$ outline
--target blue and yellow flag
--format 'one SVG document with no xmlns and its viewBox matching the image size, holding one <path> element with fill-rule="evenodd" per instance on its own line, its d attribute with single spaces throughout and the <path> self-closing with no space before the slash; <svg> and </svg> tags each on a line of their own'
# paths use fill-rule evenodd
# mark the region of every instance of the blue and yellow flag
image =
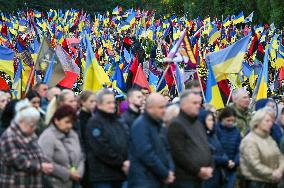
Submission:
<svg viewBox="0 0 284 188">
<path fill-rule="evenodd" d="M 94 54 L 91 43 L 88 38 L 86 33 L 86 37 L 85 39 L 87 44 L 86 61 L 84 75 L 84 85 L 83 89 L 86 90 L 90 90 L 97 91 L 103 88 L 104 85 L 110 85 L 111 83 L 107 74 L 104 70 L 102 66 L 99 65 L 97 60 Z"/>
<path fill-rule="evenodd" d="M 7 74 L 12 78 L 14 77 L 14 63 L 13 58 L 14 60 L 14 54 L 15 54 L 13 50 L 8 48 L 4 46 L 0 46 L 0 70 L 1 70 Z"/>
<path fill-rule="evenodd" d="M 254 92 L 254 94 L 256 101 L 260 99 L 262 99 L 267 98 L 268 82 L 268 49 L 266 49 L 265 54 L 263 66 L 262 70 L 258 78 L 256 88 Z"/>
<path fill-rule="evenodd" d="M 219 88 L 216 81 L 213 70 L 211 66 L 212 65 L 208 65 L 208 75 L 206 87 L 206 94 L 205 99 L 206 97 L 206 103 L 212 104 L 218 110 L 224 108 L 224 105 Z"/>
<path fill-rule="evenodd" d="M 226 79 L 227 74 L 234 73 L 239 73 L 242 67 L 242 63 L 246 52 L 247 50 L 248 44 L 251 37 L 251 33 L 249 35 L 243 38 L 231 45 L 224 49 L 220 50 L 221 51 L 211 53 L 206 56 L 206 62 L 210 65 L 212 66 L 216 80 L 218 81 Z"/>
<path fill-rule="evenodd" d="M 217 39 L 221 37 L 221 34 L 219 30 L 218 32 L 218 29 L 215 24 L 213 28 L 210 32 L 209 35 L 209 44 L 211 44 L 212 45 Z"/>
<path fill-rule="evenodd" d="M 239 15 L 237 15 L 233 21 L 234 26 L 235 25 L 239 23 L 243 23 L 244 21 L 244 15 L 242 10 Z"/>
</svg>

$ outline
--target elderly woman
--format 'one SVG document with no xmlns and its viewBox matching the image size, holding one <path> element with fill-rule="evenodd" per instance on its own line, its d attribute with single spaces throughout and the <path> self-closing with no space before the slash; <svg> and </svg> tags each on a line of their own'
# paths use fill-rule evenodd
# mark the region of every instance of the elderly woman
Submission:
<svg viewBox="0 0 284 188">
<path fill-rule="evenodd" d="M 72 130 L 73 123 L 76 121 L 76 113 L 73 107 L 67 105 L 63 105 L 57 109 L 52 118 L 50 126 L 43 132 L 39 139 L 39 144 L 43 151 L 47 156 L 49 160 L 53 163 L 54 167 L 54 171 L 50 175 L 49 179 L 54 188 L 71 188 L 79 182 L 83 175 L 84 169 L 84 159 L 79 140 L 78 136 L 74 130 Z"/>
<path fill-rule="evenodd" d="M 250 123 L 251 132 L 242 140 L 240 148 L 240 166 L 242 175 L 246 178 L 246 188 L 277 188 L 279 180 L 281 180 L 284 168 L 284 159 L 276 143 L 270 135 L 270 131 L 273 124 L 273 119 L 268 113 L 267 109 L 261 109 L 256 112 L 252 119 Z"/>
<path fill-rule="evenodd" d="M 14 188 L 18 187 L 31 188 L 41 188 L 43 183 L 42 178 L 43 173 L 48 174 L 53 170 L 53 165 L 47 162 L 37 143 L 37 138 L 34 132 L 36 128 L 37 123 L 40 117 L 39 112 L 33 107 L 31 105 L 28 100 L 24 100 L 17 103 L 16 108 L 16 114 L 13 121 L 8 129 L 2 134 L 0 141 L 0 187 L 7 188 Z"/>
</svg>

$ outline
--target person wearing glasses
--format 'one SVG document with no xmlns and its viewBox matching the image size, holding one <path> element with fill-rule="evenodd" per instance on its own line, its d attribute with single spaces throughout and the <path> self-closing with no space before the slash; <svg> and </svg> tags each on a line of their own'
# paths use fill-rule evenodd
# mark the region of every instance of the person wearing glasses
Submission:
<svg viewBox="0 0 284 188">
<path fill-rule="evenodd" d="M 53 166 L 44 155 L 37 142 L 37 137 L 35 133 L 38 121 L 40 117 L 38 110 L 31 106 L 30 102 L 26 99 L 17 103 L 15 108 L 16 114 L 7 130 L 3 134 L 0 139 L 0 187 L 11 188 L 21 187 L 30 188 L 39 188 L 43 187 L 43 182 L 42 180 L 43 174 L 50 174 L 53 170 Z"/>
</svg>

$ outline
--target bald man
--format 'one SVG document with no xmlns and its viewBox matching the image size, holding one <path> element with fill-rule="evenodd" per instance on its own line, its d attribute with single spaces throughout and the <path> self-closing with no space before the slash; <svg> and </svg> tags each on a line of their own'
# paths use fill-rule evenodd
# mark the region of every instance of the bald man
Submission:
<svg viewBox="0 0 284 188">
<path fill-rule="evenodd" d="M 165 113 L 165 109 L 167 102 L 163 96 L 157 93 L 151 93 L 146 100 L 145 113 L 140 116 L 133 124 L 131 130 L 131 134 L 129 155 L 131 166 L 130 164 L 129 177 L 128 175 L 129 188 L 161 188 L 167 184 L 173 183 L 174 179 L 173 167 L 173 162 L 171 158 L 167 141 L 166 137 L 165 130 L 162 125 L 162 119 Z"/>
</svg>

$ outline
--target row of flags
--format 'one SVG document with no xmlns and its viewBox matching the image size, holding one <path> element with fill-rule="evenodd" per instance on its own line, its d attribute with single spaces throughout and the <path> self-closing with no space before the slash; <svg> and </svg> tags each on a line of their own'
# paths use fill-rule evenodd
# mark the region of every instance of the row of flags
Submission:
<svg viewBox="0 0 284 188">
<path fill-rule="evenodd" d="M 17 95 L 23 91 L 27 91 L 36 81 L 44 81 L 51 87 L 57 85 L 66 88 L 71 88 L 78 83 L 78 78 L 83 82 L 82 90 L 90 89 L 96 91 L 104 87 L 112 87 L 125 94 L 129 88 L 138 87 L 153 91 L 162 91 L 167 88 L 175 91 L 177 96 L 184 88 L 184 82 L 190 78 L 200 78 L 200 82 L 205 91 L 205 102 L 213 104 L 218 110 L 224 106 L 222 91 L 229 90 L 224 87 L 229 80 L 231 89 L 240 86 L 236 83 L 241 83 L 248 79 L 254 87 L 257 99 L 267 96 L 268 78 L 268 62 L 277 69 L 281 69 L 284 65 L 283 34 L 276 29 L 273 24 L 267 25 L 252 26 L 253 12 L 246 19 L 242 11 L 236 16 L 229 16 L 223 21 L 216 18 L 210 18 L 190 20 L 184 17 L 179 18 L 175 16 L 156 18 L 154 11 L 136 10 L 130 9 L 123 12 L 121 7 L 116 7 L 111 13 L 97 14 L 92 15 L 79 10 L 51 10 L 45 13 L 31 9 L 27 11 L 18 11 L 16 16 L 2 13 L 0 44 L 0 69 L 14 79 L 13 87 Z M 255 84 L 256 76 L 263 78 Z M 148 50 L 152 43 L 156 44 Z M 147 67 L 145 59 L 149 59 Z M 163 66 L 158 66 L 159 62 Z"/>
</svg>

